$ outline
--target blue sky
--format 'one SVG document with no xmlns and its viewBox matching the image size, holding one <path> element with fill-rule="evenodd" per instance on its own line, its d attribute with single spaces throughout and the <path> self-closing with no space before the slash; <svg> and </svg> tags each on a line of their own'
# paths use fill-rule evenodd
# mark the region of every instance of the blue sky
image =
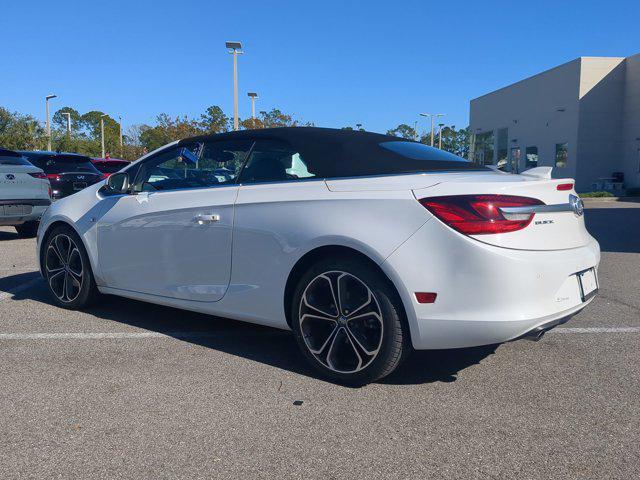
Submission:
<svg viewBox="0 0 640 480">
<path fill-rule="evenodd" d="M 122 114 L 125 126 L 134 123 L 151 123 L 158 113 L 198 115 L 209 105 L 219 104 L 228 114 L 232 113 L 231 59 L 224 47 L 225 40 L 241 40 L 246 53 L 239 58 L 241 118 L 250 115 L 250 104 L 245 92 L 258 91 L 258 110 L 278 108 L 304 121 L 313 121 L 318 126 L 338 127 L 360 123 L 369 131 L 385 131 L 401 122 L 413 124 L 421 111 L 447 113 L 446 123 L 466 127 L 470 99 L 580 56 L 626 56 L 640 52 L 640 1 L 487 1 L 479 2 L 385 1 L 282 1 L 272 0 L 231 2 L 205 1 L 7 1 L 3 2 L 0 24 L 3 40 L 0 49 L 0 106 L 44 118 L 44 96 L 52 92 L 60 96 L 52 102 L 52 110 L 69 105 L 82 112 L 101 109 L 114 117 Z"/>
</svg>

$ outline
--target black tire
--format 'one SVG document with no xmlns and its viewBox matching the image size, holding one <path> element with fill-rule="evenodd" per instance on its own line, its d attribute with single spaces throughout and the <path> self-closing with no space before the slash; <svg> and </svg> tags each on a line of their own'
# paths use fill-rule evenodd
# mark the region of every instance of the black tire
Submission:
<svg viewBox="0 0 640 480">
<path fill-rule="evenodd" d="M 36 237 L 39 224 L 39 221 L 30 221 L 24 223 L 20 225 L 16 225 L 15 228 L 20 238 L 31 238 Z"/>
<path fill-rule="evenodd" d="M 336 382 L 353 386 L 361 386 L 387 376 L 398 367 L 410 351 L 409 334 L 405 319 L 403 306 L 391 282 L 374 266 L 356 257 L 337 256 L 317 261 L 300 279 L 294 293 L 291 308 L 292 328 L 297 342 L 303 354 L 310 364 L 324 376 Z M 334 302 L 334 308 L 317 309 L 309 306 L 315 303 L 319 308 L 328 295 L 321 292 L 328 288 L 341 291 L 338 295 L 347 297 Z M 357 304 L 369 297 L 370 303 L 358 308 Z M 346 308 L 350 301 L 355 308 L 351 313 Z M 314 316 L 322 310 L 328 313 L 320 315 L 321 319 Z M 376 354 L 372 357 L 370 352 L 374 352 L 377 344 Z M 367 294 L 363 286 L 372 294 Z M 333 315 L 335 320 L 328 319 Z M 327 340 L 322 339 L 327 334 Z"/>
<path fill-rule="evenodd" d="M 56 304 L 64 309 L 79 310 L 87 307 L 99 297 L 87 252 L 79 236 L 71 227 L 59 226 L 48 234 L 42 248 L 42 268 L 48 288 Z"/>
</svg>

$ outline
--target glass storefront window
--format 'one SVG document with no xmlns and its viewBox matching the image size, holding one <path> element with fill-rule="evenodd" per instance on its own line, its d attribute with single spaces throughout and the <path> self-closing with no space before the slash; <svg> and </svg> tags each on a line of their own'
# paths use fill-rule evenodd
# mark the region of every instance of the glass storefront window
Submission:
<svg viewBox="0 0 640 480">
<path fill-rule="evenodd" d="M 561 168 L 567 166 L 568 152 L 568 143 L 557 143 L 555 146 L 555 166 Z"/>
<path fill-rule="evenodd" d="M 510 171 L 510 168 L 508 164 L 508 128 L 497 129 L 497 167 L 501 170 Z"/>
<path fill-rule="evenodd" d="M 488 131 L 476 135 L 475 140 L 474 157 L 475 155 L 474 161 L 481 165 L 492 165 L 494 158 L 494 135 L 493 131 Z"/>
<path fill-rule="evenodd" d="M 527 147 L 525 152 L 526 158 L 525 169 L 534 168 L 538 166 L 538 150 L 537 146 L 531 146 Z"/>
</svg>

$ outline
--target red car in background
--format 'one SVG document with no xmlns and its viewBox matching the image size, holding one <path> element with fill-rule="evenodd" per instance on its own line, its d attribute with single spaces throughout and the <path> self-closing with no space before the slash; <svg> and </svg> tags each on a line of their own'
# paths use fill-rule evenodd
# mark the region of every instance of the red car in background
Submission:
<svg viewBox="0 0 640 480">
<path fill-rule="evenodd" d="M 92 158 L 91 160 L 93 164 L 103 175 L 102 177 L 105 178 L 109 177 L 110 175 L 119 171 L 130 164 L 130 162 L 125 160 L 120 159 L 106 158 Z"/>
</svg>

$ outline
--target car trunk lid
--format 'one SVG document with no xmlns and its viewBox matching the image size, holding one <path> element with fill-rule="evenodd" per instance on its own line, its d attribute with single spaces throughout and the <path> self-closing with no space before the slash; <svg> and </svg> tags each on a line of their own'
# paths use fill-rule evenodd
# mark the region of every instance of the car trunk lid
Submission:
<svg viewBox="0 0 640 480">
<path fill-rule="evenodd" d="M 523 228 L 505 233 L 471 234 L 469 236 L 481 242 L 507 248 L 529 250 L 554 250 L 574 248 L 586 245 L 592 240 L 585 227 L 582 205 L 574 190 L 574 179 L 550 179 L 543 175 L 517 175 L 496 173 L 487 175 L 472 175 L 451 177 L 434 185 L 420 189 L 414 189 L 414 194 L 418 200 L 442 196 L 495 195 L 523 197 L 536 200 L 544 205 L 530 205 L 521 212 L 529 211 L 534 212 L 530 222 Z M 517 218 L 517 208 L 505 208 L 501 210 L 505 218 Z"/>
</svg>

